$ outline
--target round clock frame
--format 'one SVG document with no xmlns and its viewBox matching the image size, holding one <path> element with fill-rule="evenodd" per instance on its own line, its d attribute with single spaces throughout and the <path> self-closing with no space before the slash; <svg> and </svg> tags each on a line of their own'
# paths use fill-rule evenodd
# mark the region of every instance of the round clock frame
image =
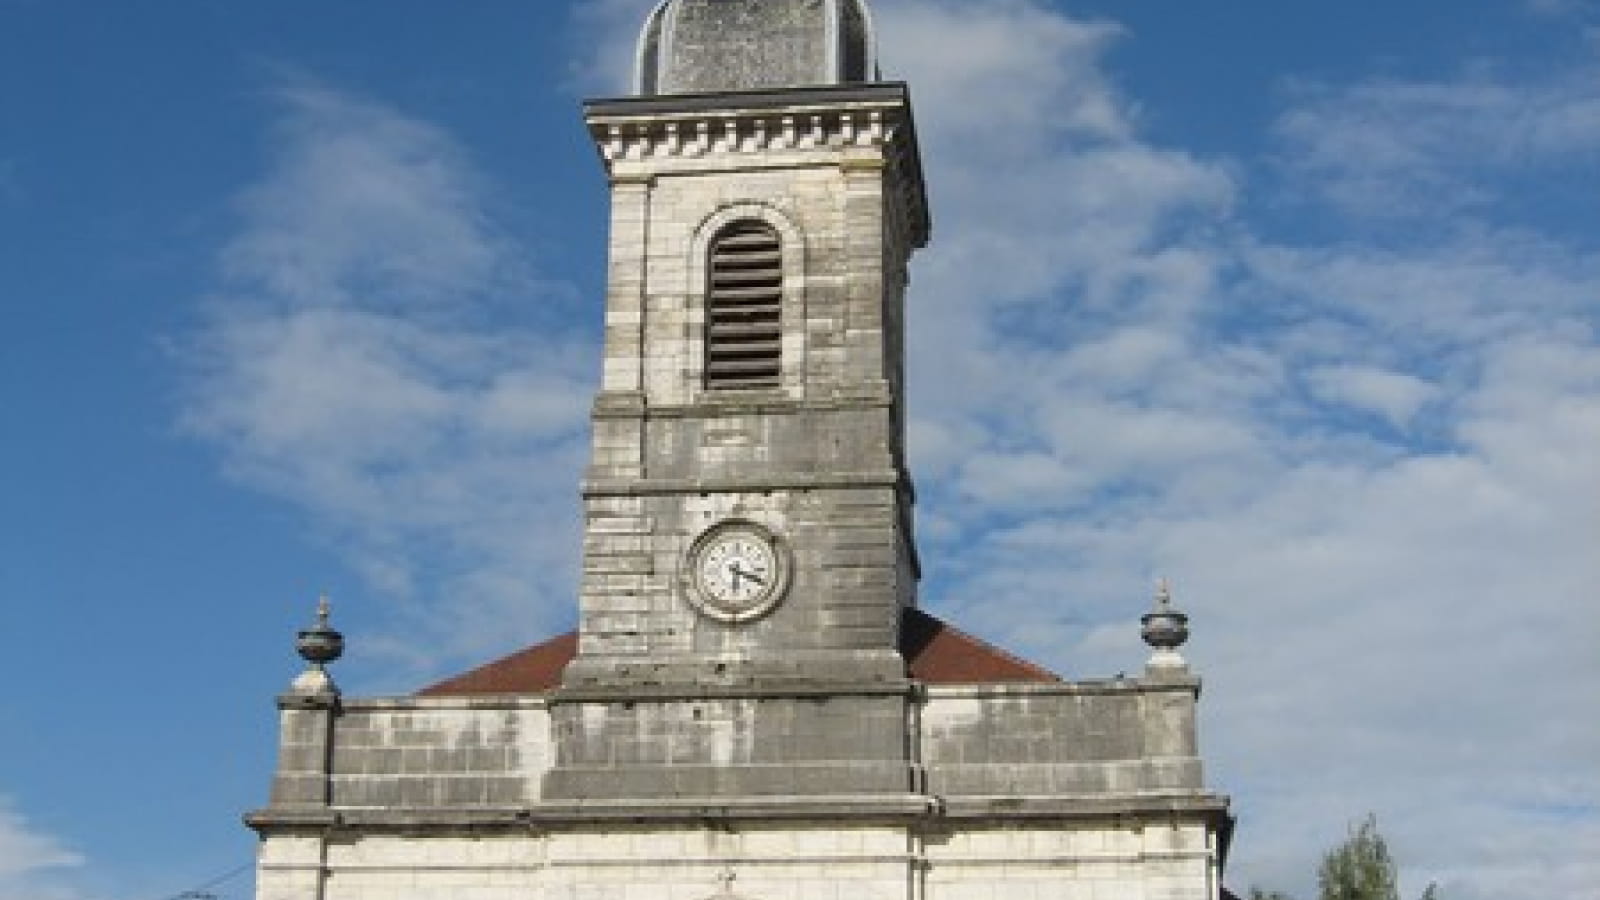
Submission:
<svg viewBox="0 0 1600 900">
<path fill-rule="evenodd" d="M 694 541 L 684 559 L 682 578 L 685 595 L 699 612 L 713 619 L 730 624 L 749 622 L 765 616 L 783 600 L 787 591 L 792 567 L 787 545 L 777 534 L 757 523 L 740 519 L 721 521 L 702 532 Z"/>
</svg>

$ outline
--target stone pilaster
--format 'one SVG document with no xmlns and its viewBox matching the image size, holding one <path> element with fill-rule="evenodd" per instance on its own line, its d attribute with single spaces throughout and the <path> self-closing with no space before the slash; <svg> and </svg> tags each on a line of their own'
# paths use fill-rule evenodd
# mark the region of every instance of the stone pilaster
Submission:
<svg viewBox="0 0 1600 900">
<path fill-rule="evenodd" d="M 342 700 L 333 682 L 319 666 L 302 673 L 289 692 L 279 697 L 280 734 L 278 766 L 272 782 L 269 807 L 247 816 L 246 821 L 262 833 L 257 874 L 257 900 L 325 900 L 327 835 L 336 820 L 330 809 L 335 727 Z"/>
<path fill-rule="evenodd" d="M 334 721 L 338 713 L 340 697 L 335 690 L 311 692 L 294 691 L 279 697 L 280 735 L 278 767 L 273 780 L 270 798 L 273 808 L 326 808 L 330 798 Z"/>
</svg>

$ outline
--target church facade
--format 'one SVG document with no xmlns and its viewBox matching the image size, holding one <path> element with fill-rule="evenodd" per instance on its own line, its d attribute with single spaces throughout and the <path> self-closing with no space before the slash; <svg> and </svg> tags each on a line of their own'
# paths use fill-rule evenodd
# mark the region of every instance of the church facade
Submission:
<svg viewBox="0 0 1600 900">
<path fill-rule="evenodd" d="M 1163 596 L 1143 623 L 1155 655 L 1139 677 L 1070 682 L 971 637 L 918 609 L 912 485 L 905 459 L 903 323 L 910 256 L 929 239 L 929 217 L 908 88 L 878 79 L 870 12 L 860 0 L 666 0 L 643 24 L 634 96 L 587 102 L 584 115 L 610 180 L 611 220 L 602 376 L 592 413 L 594 449 L 582 483 L 585 523 L 578 629 L 403 698 L 345 698 L 322 668 L 342 646 L 323 615 L 299 640 L 310 667 L 280 700 L 281 746 L 269 803 L 246 818 L 260 836 L 257 900 L 565 900 L 877 898 L 881 900 L 1216 900 L 1231 826 L 1226 799 L 1205 788 L 1194 726 L 1199 685 L 1177 653 L 1187 627 Z"/>
</svg>

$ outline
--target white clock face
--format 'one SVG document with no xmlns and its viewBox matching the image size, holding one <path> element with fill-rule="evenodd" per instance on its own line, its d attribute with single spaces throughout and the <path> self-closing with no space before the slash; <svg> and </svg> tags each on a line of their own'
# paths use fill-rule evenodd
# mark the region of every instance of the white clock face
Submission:
<svg viewBox="0 0 1600 900">
<path fill-rule="evenodd" d="M 706 614 L 728 621 L 748 620 L 764 614 L 781 598 L 787 575 L 784 557 L 775 537 L 750 523 L 725 523 L 702 536 L 691 551 L 688 563 L 692 591 Z"/>
</svg>

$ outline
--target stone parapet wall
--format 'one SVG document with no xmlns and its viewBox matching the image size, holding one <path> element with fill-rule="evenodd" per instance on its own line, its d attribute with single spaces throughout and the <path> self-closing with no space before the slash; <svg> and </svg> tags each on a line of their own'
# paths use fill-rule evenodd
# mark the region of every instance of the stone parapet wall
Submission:
<svg viewBox="0 0 1600 900">
<path fill-rule="evenodd" d="M 546 796 L 553 798 L 590 798 L 751 797 L 781 795 L 905 794 L 914 786 L 905 740 L 906 696 L 900 694 L 733 697 L 676 700 L 564 703 L 554 708 L 555 742 L 561 753 L 546 783 Z"/>
<path fill-rule="evenodd" d="M 431 700 L 347 703 L 335 717 L 329 773 L 330 805 L 335 808 L 423 808 L 499 807 L 524 805 L 539 798 L 541 777 L 551 764 L 550 715 L 543 700 Z"/>
<path fill-rule="evenodd" d="M 702 683 L 703 696 L 683 696 L 683 686 L 627 687 L 628 700 L 563 690 L 552 694 L 341 701 L 332 694 L 282 703 L 284 745 L 273 804 L 247 819 L 262 835 L 257 900 L 512 900 L 531 896 L 577 900 L 698 900 L 727 895 L 772 900 L 867 897 L 894 900 L 1217 900 L 1230 821 L 1226 799 L 1205 791 L 1194 745 L 1194 704 L 1199 684 L 1176 671 L 1141 678 L 1071 683 L 863 686 L 855 694 L 820 685 L 813 694 Z"/>
<path fill-rule="evenodd" d="M 886 685 L 853 693 L 820 683 L 814 692 L 742 688 L 706 675 L 694 693 L 679 687 L 627 686 L 628 699 L 571 693 L 536 697 L 439 698 L 353 701 L 310 709 L 286 705 L 274 809 L 394 809 L 531 808 L 546 800 L 924 793 L 931 798 L 990 797 L 994 798 L 1199 796 L 1204 779 L 1193 736 L 1196 682 L 1170 679 L 926 687 Z"/>
<path fill-rule="evenodd" d="M 1023 685 L 930 687 L 922 712 L 919 743 L 930 792 L 939 795 L 1089 795 L 1191 792 L 1203 789 L 1202 771 L 1196 748 L 1194 712 L 1199 683 L 1181 679 L 1125 679 L 1116 681 Z"/>
</svg>

